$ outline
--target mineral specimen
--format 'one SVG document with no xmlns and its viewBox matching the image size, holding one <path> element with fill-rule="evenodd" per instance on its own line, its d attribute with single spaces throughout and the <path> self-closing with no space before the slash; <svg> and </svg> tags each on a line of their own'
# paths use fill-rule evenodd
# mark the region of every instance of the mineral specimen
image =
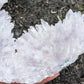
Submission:
<svg viewBox="0 0 84 84">
<path fill-rule="evenodd" d="M 66 17 L 63 21 L 63 22 L 60 21 L 54 25 L 49 25 L 48 23 L 41 19 L 41 24 L 39 25 L 35 25 L 35 27 L 31 26 L 30 27 L 29 31 L 27 32 L 24 31 L 24 34 L 19 38 L 15 41 L 14 40 L 16 39 L 12 38 L 11 30 L 14 26 L 13 23 L 10 23 L 11 18 L 10 17 L 4 10 L 2 11 L 0 11 L 0 81 L 3 82 L 9 83 L 14 82 L 24 83 L 33 84 L 40 81 L 49 76 L 52 76 L 60 71 L 65 67 L 74 62 L 75 62 L 79 55 L 83 53 L 84 51 L 84 13 L 82 16 L 80 12 L 74 12 L 70 9 L 66 15 Z"/>
</svg>

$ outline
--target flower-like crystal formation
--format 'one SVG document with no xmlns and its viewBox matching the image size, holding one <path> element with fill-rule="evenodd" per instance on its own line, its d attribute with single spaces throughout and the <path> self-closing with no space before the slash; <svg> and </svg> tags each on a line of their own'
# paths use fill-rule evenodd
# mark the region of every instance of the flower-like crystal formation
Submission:
<svg viewBox="0 0 84 84">
<path fill-rule="evenodd" d="M 24 33 L 22 36 L 15 41 L 14 42 L 14 38 L 12 38 L 11 30 L 14 26 L 13 23 L 10 23 L 11 18 L 8 16 L 7 12 L 3 11 L 0 11 L 0 81 L 9 83 L 12 82 L 17 82 L 24 83 L 33 84 L 40 81 L 49 76 L 52 76 L 60 71 L 65 67 L 74 62 L 78 57 L 78 56 L 84 52 L 84 13 L 82 16 L 80 12 L 74 12 L 71 10 L 70 9 L 66 15 L 66 17 L 63 21 L 63 22 L 60 21 L 54 25 L 49 25 L 48 23 L 41 19 L 41 24 L 39 25 L 35 25 L 35 27 L 31 26 L 30 27 L 29 31 Z"/>
</svg>

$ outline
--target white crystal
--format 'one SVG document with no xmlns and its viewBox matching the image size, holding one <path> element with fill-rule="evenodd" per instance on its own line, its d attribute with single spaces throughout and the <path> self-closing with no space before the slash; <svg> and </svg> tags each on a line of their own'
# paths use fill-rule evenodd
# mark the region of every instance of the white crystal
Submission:
<svg viewBox="0 0 84 84">
<path fill-rule="evenodd" d="M 0 0 L 0 10 L 1 8 L 2 7 L 4 3 L 8 2 L 8 0 Z"/>
<path fill-rule="evenodd" d="M 14 39 L 12 38 L 11 31 L 11 27 L 12 29 L 14 25 L 11 23 L 10 22 L 11 17 L 6 14 L 8 13 L 4 11 L 0 11 L 0 50 L 0 81 L 8 83 L 13 82 L 17 82 L 24 83 L 33 84 L 40 81 L 49 76 L 51 76 L 57 73 L 63 69 L 63 67 L 65 67 L 74 62 L 78 57 L 78 55 L 82 54 L 84 51 L 84 13 L 82 16 L 80 12 L 74 12 L 74 14 L 72 10 L 69 10 L 67 14 L 66 13 L 66 17 L 63 21 L 63 23 L 59 21 L 59 22 L 54 25 L 50 25 L 46 22 L 43 20 L 41 20 L 41 24 L 39 25 L 34 26 L 36 27 L 31 26 L 28 32 L 24 32 L 26 33 L 24 34 L 14 42 Z M 17 52 L 14 51 L 17 50 Z"/>
</svg>

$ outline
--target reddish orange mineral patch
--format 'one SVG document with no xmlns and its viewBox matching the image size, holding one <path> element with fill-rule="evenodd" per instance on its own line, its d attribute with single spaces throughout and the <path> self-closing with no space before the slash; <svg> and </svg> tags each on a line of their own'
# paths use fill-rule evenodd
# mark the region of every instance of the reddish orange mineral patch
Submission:
<svg viewBox="0 0 84 84">
<path fill-rule="evenodd" d="M 37 84 L 44 84 L 54 79 L 61 74 L 59 73 L 55 74 L 55 75 L 51 77 L 47 77 L 47 78 L 38 83 L 34 83 Z"/>
</svg>

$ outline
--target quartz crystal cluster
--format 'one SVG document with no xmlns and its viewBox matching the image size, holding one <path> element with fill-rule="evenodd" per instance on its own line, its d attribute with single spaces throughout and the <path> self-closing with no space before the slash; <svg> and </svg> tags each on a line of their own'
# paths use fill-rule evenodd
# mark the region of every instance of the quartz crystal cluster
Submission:
<svg viewBox="0 0 84 84">
<path fill-rule="evenodd" d="M 74 12 L 70 9 L 67 13 L 65 18 L 62 23 L 61 21 L 60 21 L 54 25 L 50 25 L 42 19 L 41 20 L 41 24 L 39 25 L 35 25 L 35 27 L 31 26 L 30 27 L 29 31 L 27 32 L 24 31 L 24 34 L 19 38 L 15 40 L 12 36 L 11 31 L 14 26 L 14 24 L 10 22 L 11 20 L 11 18 L 6 11 L 2 10 L 1 12 L 0 10 L 0 81 L 3 82 L 9 83 L 14 82 L 25 83 L 29 84 L 33 84 L 40 81 L 49 76 L 52 76 L 60 71 L 65 67 L 74 62 L 75 62 L 79 55 L 83 53 L 84 51 L 84 15 L 80 15 L 82 14 L 79 12 Z"/>
</svg>

